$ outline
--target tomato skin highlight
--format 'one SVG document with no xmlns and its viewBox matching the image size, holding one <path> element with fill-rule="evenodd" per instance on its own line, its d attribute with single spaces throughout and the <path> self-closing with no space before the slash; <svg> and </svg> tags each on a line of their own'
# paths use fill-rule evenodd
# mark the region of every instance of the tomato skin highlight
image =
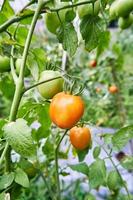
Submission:
<svg viewBox="0 0 133 200">
<path fill-rule="evenodd" d="M 10 59 L 6 56 L 1 56 L 0 54 L 0 70 L 1 74 L 3 72 L 8 72 L 10 69 Z"/>
<path fill-rule="evenodd" d="M 70 130 L 70 139 L 71 143 L 75 148 L 79 150 L 83 150 L 87 148 L 91 142 L 91 133 L 89 129 L 90 128 L 84 127 L 78 127 L 76 126 L 71 129 Z"/>
<path fill-rule="evenodd" d="M 108 89 L 111 94 L 114 94 L 118 92 L 118 87 L 114 85 L 113 85 L 108 88 L 110 89 Z"/>
<path fill-rule="evenodd" d="M 42 84 L 38 85 L 38 89 L 40 94 L 41 94 L 41 96 L 47 99 L 49 99 L 54 98 L 52 97 L 63 90 L 63 85 L 64 81 L 62 77 L 61 76 L 60 72 L 58 71 L 48 70 L 43 71 L 40 75 L 39 83 L 40 82 L 45 81 L 49 79 L 55 78 L 60 76 L 61 78 L 56 79 Z"/>
<path fill-rule="evenodd" d="M 84 112 L 84 103 L 80 96 L 76 96 L 64 93 L 65 92 L 61 92 L 54 96 L 50 105 L 50 117 L 53 123 L 57 125 L 59 127 L 63 129 L 67 129 L 72 127 L 79 121 L 82 116 Z"/>
</svg>

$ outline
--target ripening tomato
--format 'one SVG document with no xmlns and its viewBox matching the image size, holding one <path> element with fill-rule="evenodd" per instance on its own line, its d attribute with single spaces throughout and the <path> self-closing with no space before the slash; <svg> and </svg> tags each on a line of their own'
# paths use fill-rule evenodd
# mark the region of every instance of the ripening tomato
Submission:
<svg viewBox="0 0 133 200">
<path fill-rule="evenodd" d="M 45 81 L 49 79 L 55 78 L 60 76 L 61 78 L 53 80 L 54 81 L 51 81 L 38 85 L 38 89 L 40 94 L 41 94 L 41 96 L 47 99 L 49 99 L 54 98 L 52 97 L 63 90 L 63 85 L 64 81 L 62 77 L 61 76 L 60 72 L 59 71 L 47 70 L 46 70 L 44 71 L 40 74 L 40 77 L 39 82 Z"/>
<path fill-rule="evenodd" d="M 91 60 L 89 64 L 90 67 L 96 67 L 97 65 L 97 61 L 95 60 Z"/>
<path fill-rule="evenodd" d="M 1 74 L 3 72 L 8 72 L 10 69 L 10 59 L 6 56 L 1 56 L 0 54 L 0 70 Z"/>
<path fill-rule="evenodd" d="M 16 71 L 17 75 L 19 75 L 22 61 L 21 57 L 20 59 L 19 57 L 16 61 L 15 66 L 16 64 Z M 26 64 L 25 71 L 25 76 L 27 76 L 31 73 L 30 72 L 27 65 Z"/>
<path fill-rule="evenodd" d="M 133 14 L 128 15 L 130 16 L 124 17 L 120 17 L 118 21 L 118 25 L 121 29 L 125 29 L 129 27 L 130 27 L 133 22 Z"/>
<path fill-rule="evenodd" d="M 70 130 L 70 139 L 71 143 L 75 148 L 79 150 L 83 150 L 85 149 L 90 145 L 91 141 L 91 133 L 89 128 L 85 127 L 78 127 L 76 126 L 71 129 Z"/>
<path fill-rule="evenodd" d="M 76 96 L 62 92 L 54 96 L 50 105 L 50 117 L 53 123 L 57 125 L 59 127 L 65 129 L 73 127 L 80 119 L 82 116 L 84 112 L 84 103 L 80 96 Z"/>
<path fill-rule="evenodd" d="M 88 3 L 90 4 L 86 4 L 84 5 L 78 6 L 78 14 L 80 19 L 81 19 L 86 15 L 93 15 L 93 7 L 92 3 Z M 100 10 L 100 0 L 97 0 L 94 5 L 94 15 L 98 15 L 98 14 Z M 83 0 L 78 1 L 81 2 L 85 0 Z"/>
<path fill-rule="evenodd" d="M 111 94 L 114 94 L 118 92 L 118 87 L 115 85 L 113 85 L 108 88 L 110 89 L 108 89 Z"/>
</svg>

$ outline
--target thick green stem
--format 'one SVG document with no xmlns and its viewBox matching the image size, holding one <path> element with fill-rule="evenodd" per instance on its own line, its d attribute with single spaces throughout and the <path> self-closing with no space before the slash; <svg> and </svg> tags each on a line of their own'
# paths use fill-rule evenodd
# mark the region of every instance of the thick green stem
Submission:
<svg viewBox="0 0 133 200">
<path fill-rule="evenodd" d="M 16 82 L 16 88 L 11 109 L 9 117 L 9 121 L 14 121 L 16 119 L 17 113 L 19 106 L 21 100 L 22 94 L 24 83 L 24 73 L 26 61 L 28 53 L 28 52 L 30 45 L 33 33 L 38 17 L 40 13 L 40 11 L 44 3 L 40 0 L 38 3 L 38 6 L 33 17 L 32 21 L 28 34 L 25 44 L 25 46 L 22 58 L 22 63 L 18 80 Z M 11 148 L 9 147 L 7 148 L 6 149 L 5 155 L 6 159 L 6 170 L 9 170 L 10 168 L 10 162 L 11 164 L 10 158 L 10 154 Z M 8 147 L 8 144 L 7 145 Z"/>
<path fill-rule="evenodd" d="M 56 174 L 57 189 L 57 200 L 61 200 L 61 192 L 60 187 L 59 172 L 58 158 L 59 148 L 61 143 L 66 134 L 67 134 L 68 130 L 68 128 L 60 139 L 55 150 L 55 160 Z"/>
</svg>

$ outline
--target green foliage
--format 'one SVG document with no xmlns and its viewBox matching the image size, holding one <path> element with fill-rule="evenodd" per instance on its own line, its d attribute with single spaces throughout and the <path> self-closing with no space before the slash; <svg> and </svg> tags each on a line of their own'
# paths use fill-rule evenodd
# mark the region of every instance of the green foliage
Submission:
<svg viewBox="0 0 133 200">
<path fill-rule="evenodd" d="M 107 180 L 107 184 L 110 190 L 116 191 L 120 189 L 122 186 L 123 188 L 123 181 L 117 171 L 111 171 L 108 175 Z"/>
<path fill-rule="evenodd" d="M 116 132 L 114 136 L 112 137 L 112 141 L 113 145 L 117 150 L 121 150 L 128 142 L 129 140 L 133 138 L 133 126 L 128 126 L 123 128 L 122 128 Z"/>
<path fill-rule="evenodd" d="M 98 146 L 96 146 L 93 151 L 93 156 L 96 160 L 97 157 L 99 157 L 101 150 L 102 149 Z"/>
<path fill-rule="evenodd" d="M 89 167 L 89 184 L 91 189 L 96 188 L 97 188 L 102 185 L 105 185 L 106 181 L 106 168 L 104 160 L 98 159 L 92 163 Z"/>
<path fill-rule="evenodd" d="M 96 16 L 95 17 L 93 16 L 88 15 L 86 16 L 82 19 L 80 26 L 80 29 L 83 39 L 85 42 L 85 47 L 89 52 L 96 48 L 98 46 L 101 36 L 101 34 L 104 34 L 103 25 L 100 17 Z"/>
<path fill-rule="evenodd" d="M 58 31 L 57 36 L 60 43 L 62 43 L 64 50 L 67 50 L 71 57 L 72 56 L 75 54 L 75 53 L 77 49 L 78 44 L 78 40 L 76 32 L 72 23 L 68 22 L 65 23 L 64 22 Z M 71 40 L 71 45 L 70 43 Z"/>
<path fill-rule="evenodd" d="M 7 188 L 12 184 L 15 177 L 15 176 L 14 172 L 12 172 L 8 174 L 4 174 L 3 176 L 0 176 L 0 191 Z"/>
<path fill-rule="evenodd" d="M 20 168 L 17 168 L 15 172 L 15 182 L 22 186 L 27 188 L 28 186 L 29 188 L 29 182 L 28 177 L 24 171 Z"/>
<path fill-rule="evenodd" d="M 21 119 L 17 119 L 16 122 L 11 122 L 5 125 L 3 129 L 4 129 L 4 133 L 5 137 L 6 138 L 8 142 L 16 152 L 25 157 L 27 157 L 35 155 L 35 147 L 33 143 L 33 141 L 31 135 L 31 128 L 27 125 L 27 121 L 24 121 L 26 120 L 19 118 Z"/>
<path fill-rule="evenodd" d="M 84 174 L 88 176 L 89 172 L 89 168 L 86 163 L 82 162 L 84 163 L 80 163 L 75 165 L 69 165 L 69 167 L 73 170 Z"/>
</svg>

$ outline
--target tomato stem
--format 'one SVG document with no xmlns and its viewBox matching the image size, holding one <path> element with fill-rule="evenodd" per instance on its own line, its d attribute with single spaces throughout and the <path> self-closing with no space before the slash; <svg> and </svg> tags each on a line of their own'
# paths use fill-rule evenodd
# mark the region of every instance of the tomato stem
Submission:
<svg viewBox="0 0 133 200">
<path fill-rule="evenodd" d="M 67 134 L 68 130 L 69 129 L 66 129 L 63 135 L 60 139 L 55 150 L 55 162 L 56 174 L 57 188 L 57 200 L 61 200 L 61 192 L 60 187 L 59 172 L 58 158 L 59 148 L 61 143 L 66 134 Z"/>
<path fill-rule="evenodd" d="M 40 14 L 41 9 L 44 4 L 41 0 L 40 2 L 39 0 L 37 8 L 34 14 L 32 21 L 27 37 L 25 44 L 25 45 L 22 58 L 22 63 L 19 76 L 17 81 L 16 82 L 16 87 L 12 104 L 10 112 L 9 119 L 10 122 L 15 120 L 17 115 L 17 113 L 22 96 L 22 92 L 24 83 L 24 71 L 27 57 L 33 33 L 37 20 Z M 10 169 L 11 160 L 10 159 L 11 149 L 9 145 L 8 146 L 8 142 L 4 153 L 5 154 L 6 162 L 6 168 L 5 166 L 6 171 L 9 171 Z"/>
</svg>

